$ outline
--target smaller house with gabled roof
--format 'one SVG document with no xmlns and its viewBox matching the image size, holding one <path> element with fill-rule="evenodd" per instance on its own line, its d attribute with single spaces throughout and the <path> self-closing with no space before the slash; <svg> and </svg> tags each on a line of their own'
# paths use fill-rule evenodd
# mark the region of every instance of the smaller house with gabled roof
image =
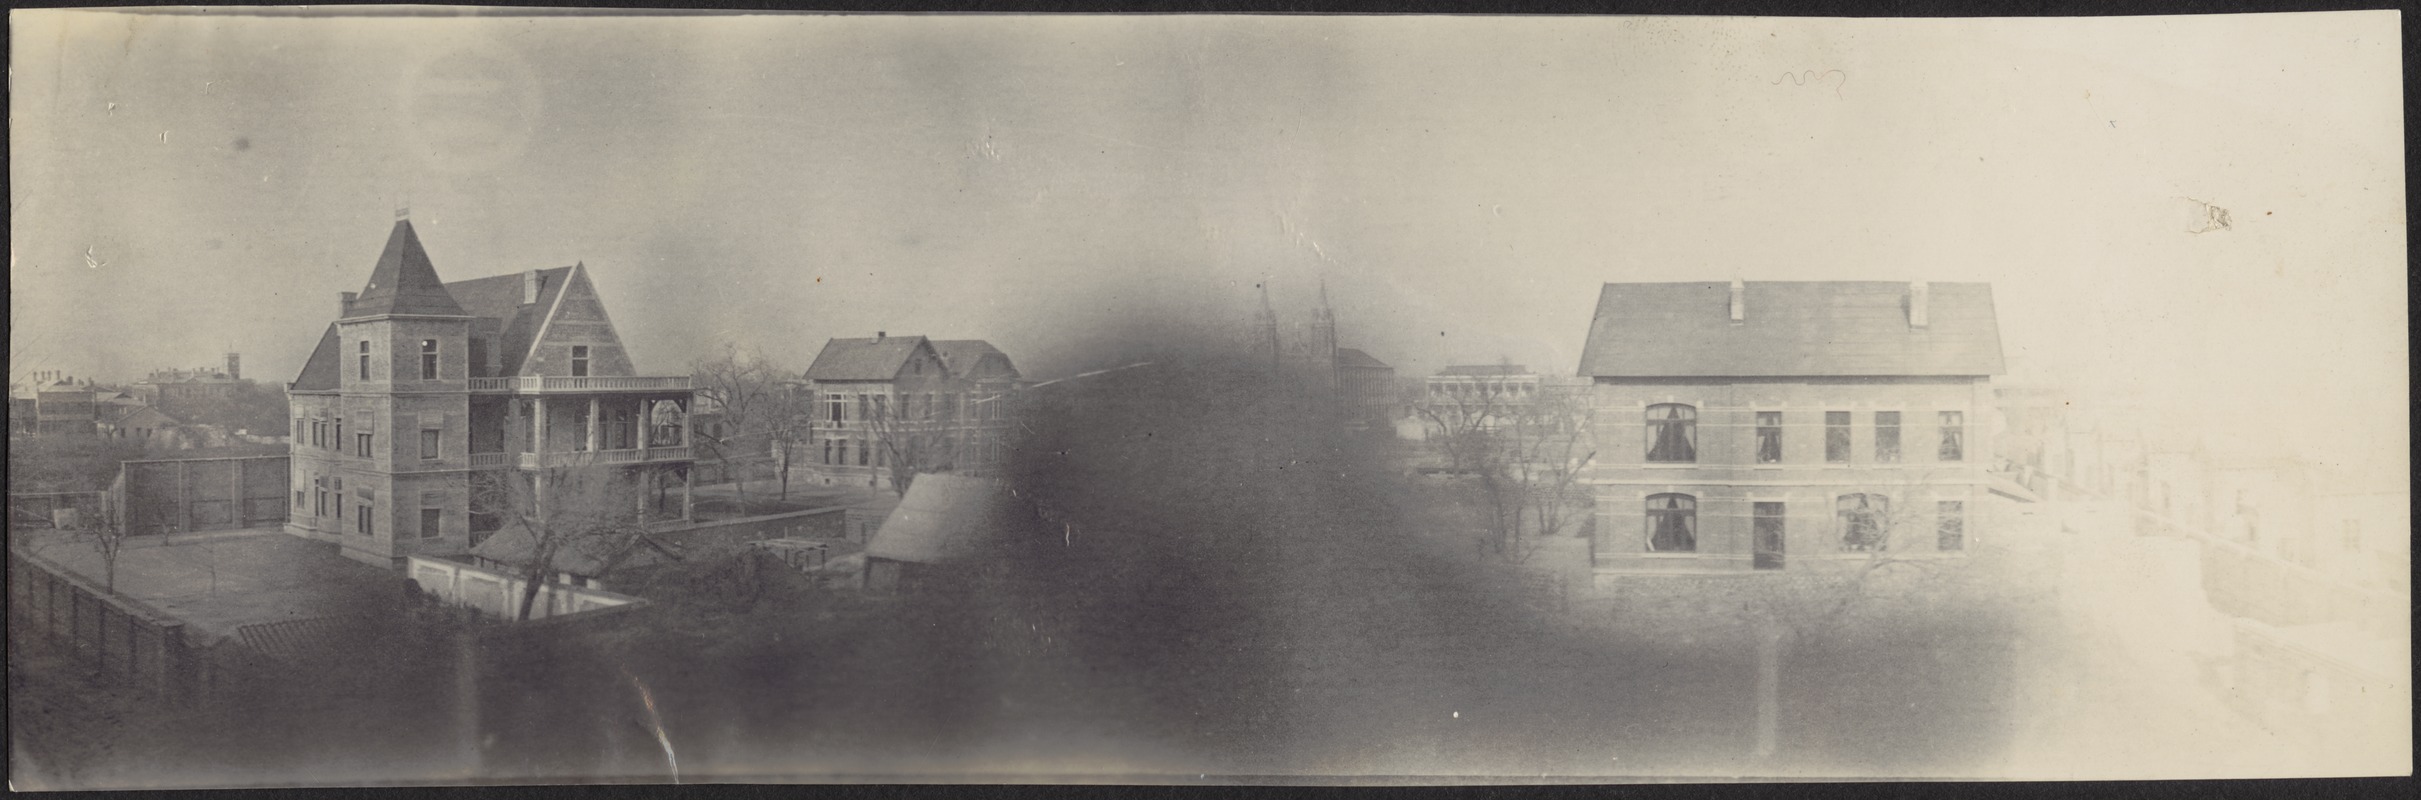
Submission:
<svg viewBox="0 0 2421 800">
<path fill-rule="evenodd" d="M 803 375 L 810 407 L 809 480 L 829 485 L 857 485 L 904 490 L 914 474 L 938 472 L 981 474 L 997 470 L 1006 459 L 1008 425 L 1003 399 L 1022 378 L 1008 355 L 983 340 L 935 340 L 919 335 L 893 337 L 880 331 L 872 338 L 831 338 Z"/>
<path fill-rule="evenodd" d="M 1995 407 L 1989 380 L 2005 369 L 1989 283 L 1805 282 L 1611 283 L 1604 285 L 1577 373 L 1589 381 L 1597 454 L 1584 479 L 1594 489 L 1594 561 L 1599 574 L 1784 570 L 1828 560 L 1869 558 L 1875 554 L 1956 556 L 1979 536 L 1972 523 L 1989 490 L 1990 432 L 1981 415 Z"/>
</svg>

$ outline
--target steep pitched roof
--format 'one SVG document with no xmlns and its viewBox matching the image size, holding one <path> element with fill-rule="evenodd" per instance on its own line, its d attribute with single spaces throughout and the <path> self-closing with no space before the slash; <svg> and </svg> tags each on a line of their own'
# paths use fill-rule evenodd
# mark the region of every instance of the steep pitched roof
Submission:
<svg viewBox="0 0 2421 800">
<path fill-rule="evenodd" d="M 458 300 L 468 315 L 499 320 L 499 341 L 497 346 L 500 375 L 517 374 L 548 311 L 554 304 L 554 299 L 568 283 L 572 266 L 537 270 L 540 287 L 535 303 L 523 303 L 525 275 L 521 272 L 448 283 L 443 287 Z"/>
<path fill-rule="evenodd" d="M 812 381 L 876 381 L 894 379 L 915 351 L 928 342 L 923 336 L 888 336 L 879 338 L 830 339 L 805 373 L 805 379 Z"/>
<path fill-rule="evenodd" d="M 1009 370 L 1008 378 L 1013 379 L 1018 377 L 1016 369 L 1006 354 L 983 340 L 930 340 L 937 354 L 953 376 L 963 376 L 988 355 L 998 355 Z"/>
<path fill-rule="evenodd" d="M 1348 368 L 1390 369 L 1390 366 L 1363 351 L 1349 348 L 1341 348 L 1336 351 L 1335 359 L 1338 367 Z"/>
<path fill-rule="evenodd" d="M 341 363 L 340 344 L 336 325 L 332 322 L 325 330 L 319 342 L 291 387 L 295 391 L 316 391 L 335 390 L 339 388 Z"/>
<path fill-rule="evenodd" d="M 929 564 L 956 563 L 986 558 L 1018 539 L 1024 525 L 1036 518 L 1016 500 L 1003 481 L 942 473 L 918 475 L 907 492 L 866 545 L 865 557 Z"/>
<path fill-rule="evenodd" d="M 356 317 L 390 314 L 465 315 L 464 311 L 438 278 L 430 261 L 408 220 L 398 220 L 368 283 L 351 308 L 350 316 Z"/>
<path fill-rule="evenodd" d="M 156 428 L 179 427 L 187 424 L 182 420 L 148 405 L 129 405 L 109 404 L 102 407 L 99 421 L 103 424 L 119 427 L 141 427 Z"/>
<path fill-rule="evenodd" d="M 1928 289 L 1928 328 L 1913 328 L 1909 321 L 1910 284 L 1895 282 L 1746 282 L 1743 289 L 1744 313 L 1741 324 L 1730 322 L 1730 283 L 1609 283 L 1604 286 L 1577 374 L 1594 377 L 1834 376 L 1983 376 L 2003 373 L 2003 360 L 1989 283 L 1931 283 Z"/>
</svg>

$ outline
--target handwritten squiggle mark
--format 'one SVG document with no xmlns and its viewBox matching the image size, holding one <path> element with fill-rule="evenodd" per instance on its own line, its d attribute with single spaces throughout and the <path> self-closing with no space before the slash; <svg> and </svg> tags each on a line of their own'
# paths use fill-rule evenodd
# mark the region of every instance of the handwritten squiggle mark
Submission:
<svg viewBox="0 0 2421 800">
<path fill-rule="evenodd" d="M 623 668 L 623 674 L 637 690 L 647 712 L 653 732 L 666 756 L 673 784 L 680 784 L 677 762 L 672 744 L 664 728 L 651 692 L 639 678 Z"/>
<path fill-rule="evenodd" d="M 1786 72 L 1770 84 L 1778 86 L 1787 79 L 1796 86 L 1822 82 L 1834 75 L 1840 76 L 1840 81 L 1835 85 L 1836 99 L 1841 97 L 1840 88 L 1847 83 L 1848 76 L 1845 71 L 1838 69 L 1817 70 L 1810 69 L 1797 72 Z"/>
</svg>

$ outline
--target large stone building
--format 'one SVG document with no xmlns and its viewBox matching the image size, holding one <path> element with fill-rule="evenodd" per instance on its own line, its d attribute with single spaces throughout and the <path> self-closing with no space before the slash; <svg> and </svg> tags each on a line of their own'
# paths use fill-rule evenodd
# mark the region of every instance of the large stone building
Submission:
<svg viewBox="0 0 2421 800">
<path fill-rule="evenodd" d="M 1586 477 L 1595 497 L 1595 562 L 1600 573 L 1786 569 L 1812 559 L 1865 558 L 1881 547 L 1902 554 L 1958 554 L 1977 533 L 1971 523 L 1986 494 L 1990 441 L 1978 415 L 1993 406 L 1988 379 L 2004 369 L 1990 285 L 1973 283 L 1737 282 L 1724 283 L 1611 283 L 1604 286 L 1578 371 L 1590 379 L 1597 457 Z"/>
<path fill-rule="evenodd" d="M 932 340 L 922 336 L 891 337 L 880 331 L 875 338 L 830 339 L 804 374 L 810 421 L 809 480 L 829 485 L 889 486 L 895 461 L 908 473 L 945 472 L 974 475 L 990 474 L 1006 463 L 1010 422 L 1003 398 L 1018 385 L 1021 375 L 1008 356 L 984 340 Z"/>
<path fill-rule="evenodd" d="M 686 418 L 693 398 L 689 376 L 642 377 L 634 368 L 582 264 L 443 284 L 408 220 L 398 220 L 364 290 L 344 293 L 339 318 L 330 325 L 288 392 L 293 421 L 291 534 L 339 544 L 349 557 L 389 567 L 414 554 L 461 555 L 502 522 L 502 513 L 473 505 L 474 476 L 520 481 L 544 498 L 541 473 L 575 464 L 613 470 L 630 488 L 634 514 L 686 517 L 692 456 Z"/>
<path fill-rule="evenodd" d="M 1266 284 L 1260 285 L 1260 301 L 1250 334 L 1252 359 L 1321 395 L 1334 399 L 1340 412 L 1351 422 L 1383 426 L 1395 417 L 1398 404 L 1394 368 L 1363 351 L 1339 347 L 1336 323 L 1323 281 L 1319 293 L 1319 301 L 1310 320 L 1285 332 L 1271 303 Z"/>
<path fill-rule="evenodd" d="M 251 383 L 241 377 L 240 354 L 227 353 L 223 369 L 200 367 L 189 369 L 157 369 L 132 386 L 133 393 L 165 412 L 176 414 L 211 400 L 228 398 Z"/>
</svg>

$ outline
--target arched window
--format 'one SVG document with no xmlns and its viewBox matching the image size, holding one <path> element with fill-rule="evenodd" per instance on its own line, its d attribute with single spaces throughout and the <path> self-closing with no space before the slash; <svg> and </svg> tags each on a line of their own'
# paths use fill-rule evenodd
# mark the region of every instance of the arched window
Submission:
<svg viewBox="0 0 2421 800">
<path fill-rule="evenodd" d="M 1652 552 L 1695 552 L 1695 499 L 1685 494 L 1656 494 L 1647 498 L 1646 520 L 1649 534 L 1648 549 Z"/>
<path fill-rule="evenodd" d="M 1882 551 L 1888 544 L 1890 504 L 1889 497 L 1877 494 L 1847 494 L 1837 497 L 1837 522 L 1843 549 L 1850 551 Z"/>
<path fill-rule="evenodd" d="M 1665 463 L 1691 463 L 1695 461 L 1695 408 L 1679 404 L 1659 404 L 1648 406 L 1647 413 L 1648 462 Z"/>
</svg>

